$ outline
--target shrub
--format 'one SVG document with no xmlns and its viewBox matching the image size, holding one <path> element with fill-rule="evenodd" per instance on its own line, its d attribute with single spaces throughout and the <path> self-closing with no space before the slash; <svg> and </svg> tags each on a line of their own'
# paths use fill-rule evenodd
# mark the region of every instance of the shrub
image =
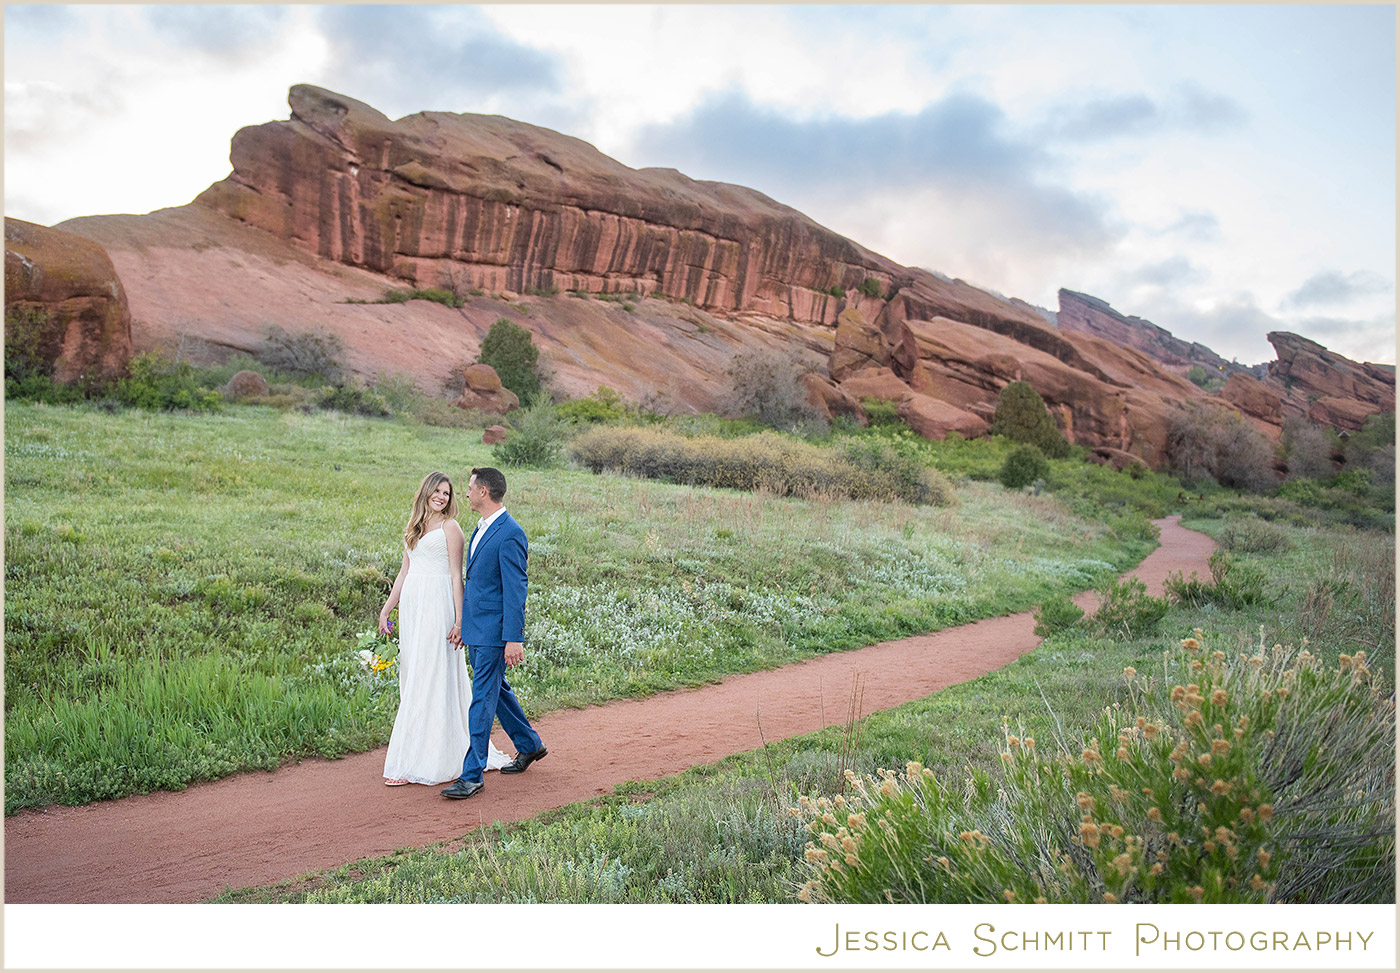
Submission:
<svg viewBox="0 0 1400 973">
<path fill-rule="evenodd" d="M 877 278 L 867 277 L 859 287 L 859 292 L 868 297 L 875 298 L 880 298 L 882 291 L 882 286 Z"/>
<path fill-rule="evenodd" d="M 1348 467 L 1369 470 L 1372 475 L 1372 483 L 1377 486 L 1392 487 L 1395 481 L 1395 412 L 1369 416 L 1361 430 L 1352 434 L 1344 445 L 1344 453 Z"/>
<path fill-rule="evenodd" d="M 1035 620 L 1034 634 L 1043 638 L 1079 628 L 1085 616 L 1085 611 L 1077 605 L 1067 596 L 1058 596 L 1048 600 L 1032 613 Z"/>
<path fill-rule="evenodd" d="M 290 334 L 279 326 L 272 325 L 267 328 L 264 344 L 257 356 L 260 361 L 274 371 L 298 378 L 316 377 L 333 384 L 340 381 L 342 374 L 341 357 L 344 352 L 344 343 L 338 336 L 321 330 Z"/>
<path fill-rule="evenodd" d="M 1198 632 L 1165 654 L 1162 682 L 1125 668 L 1122 706 L 1109 707 L 1080 742 L 1042 758 L 1035 741 L 1005 731 L 999 770 L 975 773 L 965 786 L 948 786 L 916 762 L 869 778 L 847 772 L 851 795 L 801 799 L 791 812 L 813 834 L 804 854 L 812 876 L 798 895 L 803 901 L 843 903 L 1134 902 L 1170 903 L 1283 902 L 1392 903 L 1394 895 L 1394 704 L 1378 692 L 1362 652 L 1328 671 L 1307 651 L 1260 647 L 1230 659 L 1222 651 L 1205 656 Z"/>
<path fill-rule="evenodd" d="M 323 386 L 316 395 L 316 403 L 319 407 L 351 414 L 373 417 L 386 417 L 392 414 L 384 399 L 373 391 L 354 385 Z"/>
<path fill-rule="evenodd" d="M 1166 451 L 1171 469 L 1191 482 L 1202 477 L 1212 479 L 1227 487 L 1258 492 L 1272 489 L 1276 483 L 1273 471 L 1274 453 L 1268 441 L 1237 414 L 1205 406 L 1196 402 L 1188 402 L 1173 411 L 1168 420 Z"/>
<path fill-rule="evenodd" d="M 883 427 L 903 427 L 905 424 L 899 414 L 899 404 L 893 401 L 871 397 L 864 397 L 861 403 L 869 425 L 874 428 Z"/>
<path fill-rule="evenodd" d="M 1185 603 L 1197 608 L 1210 604 L 1219 605 L 1232 610 L 1237 610 L 1260 603 L 1264 598 L 1265 574 L 1258 566 L 1237 562 L 1227 550 L 1217 550 L 1210 556 L 1209 563 L 1212 579 L 1210 583 L 1203 582 L 1193 570 L 1190 579 L 1185 579 L 1180 571 L 1170 573 L 1163 586 L 1169 599 Z"/>
<path fill-rule="evenodd" d="M 618 392 L 607 386 L 599 386 L 592 395 L 566 401 L 557 405 L 555 409 L 558 416 L 565 419 L 589 423 L 596 423 L 616 421 L 624 418 L 627 414 L 626 406 Z"/>
<path fill-rule="evenodd" d="M 51 327 L 52 314 L 44 308 L 17 304 L 6 308 L 4 327 L 4 372 L 7 382 L 12 379 L 20 383 L 34 377 L 52 377 L 55 364 L 43 355 L 40 347 L 45 332 Z"/>
<path fill-rule="evenodd" d="M 527 408 L 517 410 L 507 419 L 510 432 L 506 441 L 493 445 L 493 456 L 502 466 L 544 469 L 559 466 L 569 425 L 558 417 L 546 394 L 538 392 Z"/>
<path fill-rule="evenodd" d="M 482 343 L 478 361 L 493 367 L 506 388 L 515 393 L 522 402 L 532 401 L 542 388 L 537 371 L 539 352 L 528 330 L 506 318 L 500 317 L 491 327 Z"/>
<path fill-rule="evenodd" d="M 853 450 L 847 442 L 821 447 L 769 431 L 738 439 L 704 436 L 688 437 L 654 427 L 596 427 L 579 434 L 567 447 L 572 459 L 596 473 L 605 470 L 679 483 L 744 490 L 764 489 L 783 496 L 836 496 L 854 499 L 899 500 L 916 503 L 951 504 L 955 499 L 951 485 L 937 472 L 920 467 L 917 483 L 912 481 L 908 464 L 895 453 L 871 452 L 863 445 Z"/>
<path fill-rule="evenodd" d="M 998 475 L 999 482 L 1009 489 L 1019 489 L 1045 479 L 1049 474 L 1049 464 L 1044 454 L 1035 445 L 1023 444 L 1011 452 L 1004 462 Z"/>
<path fill-rule="evenodd" d="M 1131 639 L 1155 633 L 1160 623 L 1170 609 L 1170 599 L 1148 596 L 1145 584 L 1137 578 L 1111 579 L 1101 591 L 1102 601 L 1093 618 L 1105 635 L 1114 638 Z"/>
<path fill-rule="evenodd" d="M 1049 458 L 1062 458 L 1070 454 L 1070 446 L 1058 429 L 1041 396 L 1034 388 L 1024 381 L 1015 381 L 1008 384 L 1001 392 L 990 430 L 992 435 L 1003 435 L 1012 441 L 1034 445 Z"/>
<path fill-rule="evenodd" d="M 1220 542 L 1228 550 L 1251 554 L 1284 552 L 1292 548 L 1293 544 L 1286 529 L 1276 524 L 1254 517 L 1230 520 L 1221 533 Z"/>
<path fill-rule="evenodd" d="M 1284 421 L 1282 433 L 1282 443 L 1287 461 L 1288 471 L 1287 475 L 1290 480 L 1303 478 L 1324 479 L 1331 477 L 1337 471 L 1331 456 L 1338 445 L 1334 432 L 1309 422 L 1305 417 L 1297 416 Z"/>
<path fill-rule="evenodd" d="M 754 417 L 772 428 L 787 429 L 825 421 L 821 410 L 809 401 L 801 379 L 804 370 L 801 365 L 786 353 L 771 349 L 758 349 L 735 355 L 726 372 L 727 384 L 721 398 L 726 412 L 739 417 Z"/>
<path fill-rule="evenodd" d="M 378 375 L 372 387 L 373 393 L 379 396 L 389 410 L 397 414 L 410 414 L 421 395 L 416 379 L 409 373 L 394 373 Z"/>
<path fill-rule="evenodd" d="M 129 376 L 117 381 L 112 389 L 112 396 L 123 405 L 152 409 L 187 409 L 197 411 L 221 411 L 223 397 L 216 391 L 200 387 L 189 362 L 173 362 L 158 352 L 148 352 L 133 357 L 128 364 Z"/>
</svg>

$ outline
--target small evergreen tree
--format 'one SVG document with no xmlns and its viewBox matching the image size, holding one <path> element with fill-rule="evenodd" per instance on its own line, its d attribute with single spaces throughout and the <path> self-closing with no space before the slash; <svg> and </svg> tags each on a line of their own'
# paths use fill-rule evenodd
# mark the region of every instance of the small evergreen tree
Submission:
<svg viewBox="0 0 1400 973">
<path fill-rule="evenodd" d="M 530 331 L 501 316 L 491 327 L 482 344 L 478 361 L 491 366 L 497 373 L 505 387 L 517 395 L 522 402 L 532 401 L 542 388 L 537 369 L 539 354 Z"/>
<path fill-rule="evenodd" d="M 1024 444 L 1019 446 L 1008 456 L 999 473 L 999 481 L 1009 489 L 1018 489 L 1032 484 L 1038 480 L 1043 480 L 1049 475 L 1049 465 L 1047 459 L 1038 447 L 1032 444 Z"/>
<path fill-rule="evenodd" d="M 1024 381 L 1014 381 L 1002 390 L 990 429 L 991 434 L 1002 435 L 1014 441 L 1036 446 L 1046 457 L 1061 458 L 1069 455 L 1070 447 L 1050 415 L 1042 397 L 1034 388 Z"/>
</svg>

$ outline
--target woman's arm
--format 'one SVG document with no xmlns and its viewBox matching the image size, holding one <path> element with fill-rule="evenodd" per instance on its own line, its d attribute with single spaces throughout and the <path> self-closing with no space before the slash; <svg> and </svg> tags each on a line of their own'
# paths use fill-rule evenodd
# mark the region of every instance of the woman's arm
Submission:
<svg viewBox="0 0 1400 973">
<path fill-rule="evenodd" d="M 454 624 L 448 635 L 448 641 L 460 649 L 462 644 L 460 639 L 464 593 L 463 570 L 463 561 L 465 545 L 465 536 L 459 524 L 453 519 L 444 525 L 444 530 L 447 540 L 453 595 Z"/>
<path fill-rule="evenodd" d="M 409 557 L 406 549 L 399 569 L 388 597 L 381 611 L 379 619 L 379 631 L 383 634 L 389 634 L 389 614 L 398 604 L 400 597 L 404 579 L 409 567 Z"/>
</svg>

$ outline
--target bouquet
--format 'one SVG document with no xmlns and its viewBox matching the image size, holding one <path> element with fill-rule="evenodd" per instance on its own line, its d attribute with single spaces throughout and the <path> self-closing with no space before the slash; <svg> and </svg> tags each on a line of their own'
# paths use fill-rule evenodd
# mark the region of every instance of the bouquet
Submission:
<svg viewBox="0 0 1400 973">
<path fill-rule="evenodd" d="M 357 634 L 357 647 L 362 666 L 374 673 L 383 673 L 395 665 L 398 653 L 397 628 L 395 620 L 391 619 L 389 623 L 389 634 L 385 635 L 376 628 L 369 629 Z"/>
</svg>

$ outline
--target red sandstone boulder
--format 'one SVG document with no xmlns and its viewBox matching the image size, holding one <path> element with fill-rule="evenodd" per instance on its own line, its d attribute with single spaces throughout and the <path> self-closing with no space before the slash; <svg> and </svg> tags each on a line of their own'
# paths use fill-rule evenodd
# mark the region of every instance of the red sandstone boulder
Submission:
<svg viewBox="0 0 1400 973">
<path fill-rule="evenodd" d="M 866 420 L 865 413 L 859 402 L 825 377 L 815 372 L 807 372 L 800 376 L 800 381 L 806 394 L 807 401 L 817 408 L 828 420 L 840 414 L 849 416 L 863 424 Z"/>
<path fill-rule="evenodd" d="M 248 398 L 266 396 L 269 392 L 268 384 L 262 375 L 255 371 L 244 369 L 234 374 L 225 385 L 223 391 L 225 398 L 233 401 L 237 401 Z"/>
<path fill-rule="evenodd" d="M 484 411 L 503 415 L 508 412 L 519 408 L 519 398 L 511 391 L 503 387 L 498 375 L 491 366 L 478 362 L 464 369 L 464 390 L 454 404 L 461 409 Z"/>
<path fill-rule="evenodd" d="M 909 427 L 925 438 L 941 440 L 950 432 L 956 431 L 968 439 L 984 435 L 988 432 L 989 423 L 978 416 L 953 406 L 948 403 L 922 394 L 914 393 L 900 405 L 899 415 Z"/>
<path fill-rule="evenodd" d="M 838 388 L 853 400 L 859 402 L 867 398 L 871 398 L 898 403 L 902 403 L 916 393 L 888 367 L 862 369 L 838 384 Z"/>
<path fill-rule="evenodd" d="M 482 443 L 488 445 L 495 445 L 506 441 L 508 437 L 508 431 L 504 426 L 498 425 L 493 425 L 484 429 Z"/>
<path fill-rule="evenodd" d="M 5 219 L 5 284 L 6 342 L 32 342 L 36 354 L 53 365 L 55 380 L 66 383 L 82 378 L 110 379 L 125 373 L 132 351 L 131 318 L 125 293 L 110 258 L 100 245 L 82 236 L 10 218 Z"/>
<path fill-rule="evenodd" d="M 1282 398 L 1276 386 L 1267 385 L 1245 372 L 1237 372 L 1230 375 L 1218 396 L 1238 407 L 1241 413 L 1280 427 L 1283 421 Z"/>
</svg>

